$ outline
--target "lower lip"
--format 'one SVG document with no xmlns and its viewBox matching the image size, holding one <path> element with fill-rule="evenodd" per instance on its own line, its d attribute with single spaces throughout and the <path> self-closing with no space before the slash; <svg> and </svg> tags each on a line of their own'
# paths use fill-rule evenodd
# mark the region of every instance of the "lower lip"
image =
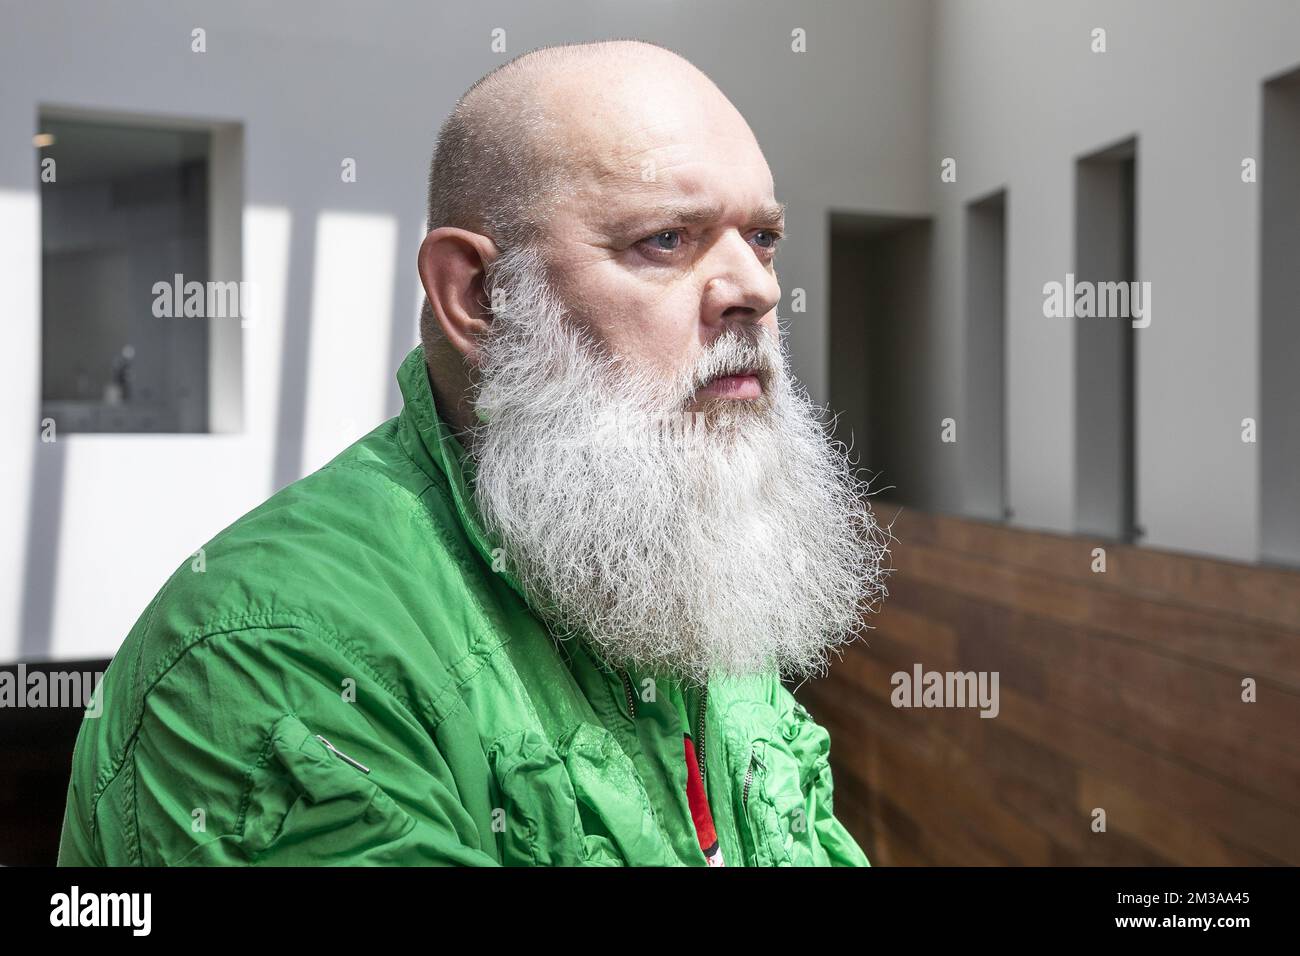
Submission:
<svg viewBox="0 0 1300 956">
<path fill-rule="evenodd" d="M 762 393 L 761 383 L 756 375 L 732 375 L 715 379 L 699 390 L 699 397 L 734 399 L 754 399 L 759 397 Z"/>
</svg>

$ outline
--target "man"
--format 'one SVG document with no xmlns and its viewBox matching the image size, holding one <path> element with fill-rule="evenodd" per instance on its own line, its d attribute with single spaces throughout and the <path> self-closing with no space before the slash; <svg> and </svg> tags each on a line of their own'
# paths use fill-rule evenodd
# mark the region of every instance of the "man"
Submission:
<svg viewBox="0 0 1300 956">
<path fill-rule="evenodd" d="M 537 50 L 492 72 L 466 93 L 442 129 L 431 169 L 428 233 L 418 258 L 427 299 L 418 346 L 398 372 L 405 408 L 317 472 L 287 487 L 206 544 L 204 572 L 182 565 L 146 610 L 103 677 L 103 717 L 85 720 L 76 749 L 60 855 L 61 864 L 405 864 L 870 865 L 832 811 L 827 734 L 779 681 L 824 669 L 829 650 L 854 638 L 880 594 L 885 541 L 848 466 L 789 377 L 778 340 L 774 251 L 784 225 L 765 160 L 744 120 L 707 77 L 676 55 L 650 44 L 622 41 Z"/>
</svg>

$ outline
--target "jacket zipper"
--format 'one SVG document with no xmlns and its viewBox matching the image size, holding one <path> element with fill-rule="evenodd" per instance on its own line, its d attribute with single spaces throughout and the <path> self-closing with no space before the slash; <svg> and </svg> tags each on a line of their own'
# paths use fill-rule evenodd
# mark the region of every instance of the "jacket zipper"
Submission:
<svg viewBox="0 0 1300 956">
<path fill-rule="evenodd" d="M 320 741 L 333 753 L 351 765 L 367 774 L 370 774 L 370 769 L 354 759 L 335 748 L 333 744 L 321 735 L 317 734 L 315 738 Z"/>
<path fill-rule="evenodd" d="M 708 698 L 708 689 L 707 685 L 702 689 L 697 727 L 698 731 L 695 742 L 700 774 L 703 782 L 706 773 L 705 746 L 706 739 L 705 732 L 705 720 Z"/>
<path fill-rule="evenodd" d="M 623 686 L 630 714 L 634 720 L 636 717 L 636 709 L 630 679 L 625 670 L 619 669 L 618 673 Z"/>
<path fill-rule="evenodd" d="M 751 758 L 744 779 L 742 790 L 742 807 L 747 808 L 747 802 L 749 793 L 753 780 L 755 766 L 764 767 L 764 766 L 757 756 L 757 747 L 751 748 Z"/>
<path fill-rule="evenodd" d="M 706 685 L 702 690 L 697 722 L 697 733 L 695 738 L 697 759 L 702 780 L 706 774 L 705 744 L 706 738 L 705 732 L 708 696 L 708 689 Z M 635 697 L 628 674 L 625 669 L 619 669 L 618 674 L 623 687 L 630 714 L 635 720 L 636 714 Z"/>
<path fill-rule="evenodd" d="M 697 722 L 697 731 L 695 739 L 697 759 L 702 780 L 706 774 L 705 732 L 708 697 L 708 686 L 702 689 Z M 636 714 L 635 697 L 628 674 L 625 669 L 619 669 L 618 673 L 623 687 L 630 714 L 635 720 Z"/>
</svg>

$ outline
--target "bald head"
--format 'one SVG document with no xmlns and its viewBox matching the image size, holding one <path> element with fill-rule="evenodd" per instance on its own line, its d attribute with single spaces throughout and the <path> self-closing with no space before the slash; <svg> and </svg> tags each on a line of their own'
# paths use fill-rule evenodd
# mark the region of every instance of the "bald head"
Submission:
<svg viewBox="0 0 1300 956">
<path fill-rule="evenodd" d="M 603 127 L 616 118 L 594 108 L 595 98 L 619 88 L 629 75 L 649 68 L 665 78 L 694 80 L 695 85 L 721 95 L 709 79 L 685 59 L 663 47 L 639 40 L 617 40 L 547 47 L 521 55 L 485 75 L 465 93 L 442 126 L 430 168 L 427 231 L 449 224 L 487 234 L 503 247 L 525 238 L 544 221 L 544 208 L 575 174 L 573 149 L 589 142 L 580 132 L 593 118 Z"/>
</svg>

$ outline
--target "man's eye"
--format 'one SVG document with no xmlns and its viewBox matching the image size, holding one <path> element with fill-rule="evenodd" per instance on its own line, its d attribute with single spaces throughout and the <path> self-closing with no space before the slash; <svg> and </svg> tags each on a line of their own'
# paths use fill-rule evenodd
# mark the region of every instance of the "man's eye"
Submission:
<svg viewBox="0 0 1300 956">
<path fill-rule="evenodd" d="M 649 246 L 652 251 L 667 252 L 675 251 L 681 245 L 681 230 L 665 230 L 648 237 L 641 241 Z"/>
<path fill-rule="evenodd" d="M 755 234 L 755 239 L 759 241 L 760 247 L 769 250 L 774 250 L 782 238 L 782 234 L 773 230 L 761 230 Z"/>
</svg>

